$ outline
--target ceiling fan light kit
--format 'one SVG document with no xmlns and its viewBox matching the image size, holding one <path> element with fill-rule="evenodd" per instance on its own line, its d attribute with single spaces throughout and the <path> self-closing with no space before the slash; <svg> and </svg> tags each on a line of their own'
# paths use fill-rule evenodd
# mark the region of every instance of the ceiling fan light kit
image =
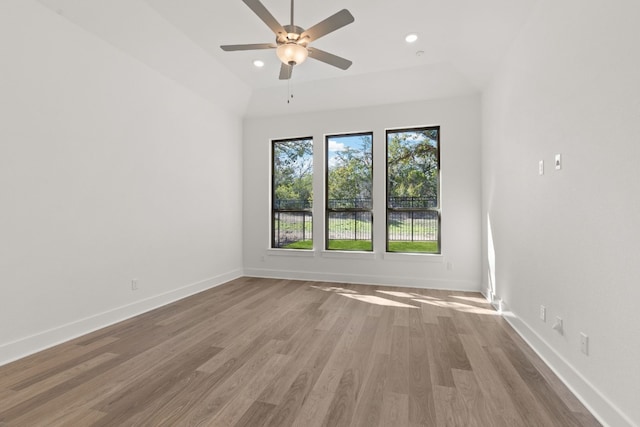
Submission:
<svg viewBox="0 0 640 427">
<path fill-rule="evenodd" d="M 299 44 L 295 43 L 286 43 L 278 46 L 276 52 L 277 56 L 283 63 L 291 66 L 298 65 L 305 61 L 309 54 L 307 48 Z"/>
<path fill-rule="evenodd" d="M 353 63 L 349 60 L 315 48 L 308 48 L 308 44 L 323 36 L 354 22 L 354 18 L 348 10 L 344 9 L 306 30 L 293 24 L 294 1 L 291 0 L 291 25 L 282 26 L 277 21 L 259 0 L 241 0 L 276 34 L 276 43 L 229 45 L 220 46 L 223 51 L 235 51 L 265 49 L 276 49 L 276 54 L 282 63 L 279 78 L 283 81 L 291 78 L 293 66 L 301 64 L 309 57 L 344 70 L 348 69 Z"/>
</svg>

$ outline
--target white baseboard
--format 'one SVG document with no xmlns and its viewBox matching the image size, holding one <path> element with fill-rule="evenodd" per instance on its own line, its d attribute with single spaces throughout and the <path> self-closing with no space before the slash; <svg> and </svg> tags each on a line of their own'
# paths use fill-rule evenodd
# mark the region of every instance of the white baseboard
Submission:
<svg viewBox="0 0 640 427">
<path fill-rule="evenodd" d="M 565 359 L 559 354 L 538 334 L 525 322 L 512 312 L 503 311 L 503 316 L 513 328 L 540 357 L 583 404 L 604 426 L 627 427 L 637 427 L 637 425 L 585 378 Z"/>
<path fill-rule="evenodd" d="M 234 270 L 229 272 L 175 289 L 164 293 L 147 298 L 94 315 L 25 337 L 15 341 L 0 345 L 0 366 L 97 330 L 141 314 L 192 295 L 217 286 L 242 276 L 242 270 Z"/>
<path fill-rule="evenodd" d="M 442 279 L 432 279 L 419 277 L 388 276 L 357 274 L 349 274 L 322 272 L 296 271 L 290 270 L 261 269 L 244 269 L 245 276 L 295 280 L 322 281 L 336 283 L 350 283 L 357 284 L 408 287 L 457 291 L 461 291 L 480 292 L 480 284 L 474 281 Z"/>
</svg>

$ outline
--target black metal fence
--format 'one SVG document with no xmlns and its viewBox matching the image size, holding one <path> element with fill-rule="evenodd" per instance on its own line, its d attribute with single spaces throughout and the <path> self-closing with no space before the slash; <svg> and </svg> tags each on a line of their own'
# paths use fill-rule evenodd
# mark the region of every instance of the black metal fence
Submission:
<svg viewBox="0 0 640 427">
<path fill-rule="evenodd" d="M 329 240 L 372 240 L 372 213 L 367 211 L 343 211 L 339 212 L 328 212 L 328 234 L 327 236 Z"/>
<path fill-rule="evenodd" d="M 312 240 L 312 215 L 311 211 L 273 211 L 273 242 L 272 247 L 277 248 L 282 248 L 299 241 Z"/>
<path fill-rule="evenodd" d="M 327 202 L 327 206 L 328 210 L 349 210 L 353 209 L 366 210 L 372 210 L 372 198 L 349 198 L 347 199 L 329 199 Z"/>
<path fill-rule="evenodd" d="M 388 211 L 387 223 L 388 229 L 388 241 L 437 241 L 439 233 L 439 216 L 437 211 L 410 211 Z"/>
<path fill-rule="evenodd" d="M 278 199 L 274 201 L 274 211 L 300 211 L 311 210 L 312 206 L 312 202 L 310 200 L 288 199 Z"/>
<path fill-rule="evenodd" d="M 423 197 L 389 197 L 387 201 L 387 225 L 389 241 L 439 241 L 439 212 L 435 209 L 437 205 L 437 199 Z M 372 198 L 356 198 L 352 199 L 327 199 L 327 239 L 332 240 L 372 240 Z M 311 201 L 305 200 L 275 200 L 273 210 L 273 248 L 282 248 L 296 242 L 312 240 L 312 230 L 313 226 Z"/>
<path fill-rule="evenodd" d="M 387 200 L 387 206 L 392 209 L 397 208 L 431 208 L 429 209 L 437 208 L 438 204 L 437 198 L 431 197 L 389 197 Z"/>
</svg>

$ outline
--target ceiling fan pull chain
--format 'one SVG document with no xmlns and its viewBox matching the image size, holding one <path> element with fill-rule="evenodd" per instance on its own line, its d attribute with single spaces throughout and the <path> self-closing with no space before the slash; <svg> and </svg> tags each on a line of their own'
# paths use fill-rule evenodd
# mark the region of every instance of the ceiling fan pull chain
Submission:
<svg viewBox="0 0 640 427">
<path fill-rule="evenodd" d="M 291 89 L 291 79 L 288 79 L 287 84 L 287 104 L 290 104 L 291 99 L 293 99 L 293 95 Z"/>
</svg>

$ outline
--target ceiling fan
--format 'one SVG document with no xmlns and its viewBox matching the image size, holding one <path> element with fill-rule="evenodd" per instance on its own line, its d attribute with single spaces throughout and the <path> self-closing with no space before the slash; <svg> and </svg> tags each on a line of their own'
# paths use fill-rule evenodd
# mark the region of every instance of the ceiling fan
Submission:
<svg viewBox="0 0 640 427">
<path fill-rule="evenodd" d="M 278 22 L 259 0 L 242 0 L 276 35 L 276 43 L 225 45 L 220 46 L 223 51 L 235 51 L 269 49 L 276 49 L 277 56 L 282 61 L 279 79 L 286 80 L 291 78 L 293 67 L 302 63 L 309 57 L 344 70 L 348 69 L 353 63 L 349 60 L 309 46 L 310 43 L 334 31 L 354 22 L 354 18 L 348 10 L 344 9 L 306 30 L 294 24 L 294 0 L 291 0 L 291 21 L 289 25 L 282 26 Z"/>
</svg>

